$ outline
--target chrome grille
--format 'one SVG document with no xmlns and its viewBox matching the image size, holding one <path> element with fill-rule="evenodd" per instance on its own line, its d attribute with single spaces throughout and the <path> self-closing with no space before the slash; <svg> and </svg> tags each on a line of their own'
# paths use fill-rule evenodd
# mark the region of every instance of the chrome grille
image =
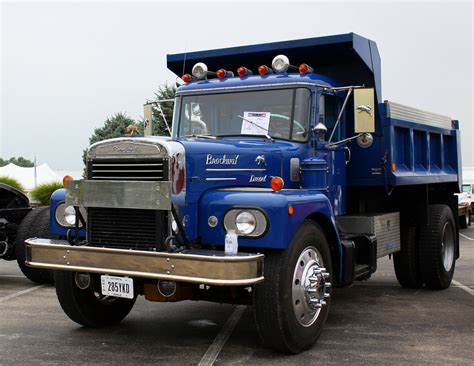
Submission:
<svg viewBox="0 0 474 366">
<path fill-rule="evenodd" d="M 99 159 L 91 161 L 89 165 L 89 179 L 102 180 L 115 180 L 154 181 L 161 181 L 167 179 L 167 160 L 162 158 L 158 159 L 123 159 L 119 160 L 115 159 Z"/>
<path fill-rule="evenodd" d="M 158 250 L 165 238 L 166 228 L 165 224 L 167 221 L 166 217 L 167 213 L 163 211 L 130 209 L 89 208 L 88 213 L 88 241 L 90 245 L 114 248 L 146 250 Z"/>
<path fill-rule="evenodd" d="M 168 212 L 156 210 L 108 208 L 96 208 L 88 207 L 87 229 L 88 243 L 92 246 L 98 246 L 114 248 L 145 250 L 160 250 L 168 232 Z M 158 158 L 136 159 L 128 158 L 126 159 L 95 159 L 88 162 L 88 179 L 97 180 L 140 181 L 168 181 L 168 158 Z"/>
</svg>

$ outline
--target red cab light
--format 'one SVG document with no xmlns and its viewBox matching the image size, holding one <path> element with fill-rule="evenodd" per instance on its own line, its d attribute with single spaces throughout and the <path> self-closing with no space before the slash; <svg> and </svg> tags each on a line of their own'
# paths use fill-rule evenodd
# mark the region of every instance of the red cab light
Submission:
<svg viewBox="0 0 474 366">
<path fill-rule="evenodd" d="M 225 78 L 227 75 L 227 71 L 224 69 L 219 69 L 216 73 L 217 77 L 220 78 Z"/>
<path fill-rule="evenodd" d="M 186 74 L 182 76 L 181 79 L 186 83 L 188 83 L 192 81 L 192 76 L 190 74 Z"/>
<path fill-rule="evenodd" d="M 312 73 L 313 72 L 313 68 L 308 65 L 304 63 L 298 67 L 299 72 L 302 74 Z"/>
<path fill-rule="evenodd" d="M 261 65 L 260 67 L 259 65 L 258 71 L 261 76 L 262 74 L 262 76 L 267 74 L 271 72 L 271 71 L 269 67 L 265 65 Z"/>
<path fill-rule="evenodd" d="M 247 68 L 242 66 L 237 69 L 237 75 L 238 73 L 239 77 L 243 77 L 248 75 L 252 75 L 252 72 L 248 69 Z"/>
</svg>

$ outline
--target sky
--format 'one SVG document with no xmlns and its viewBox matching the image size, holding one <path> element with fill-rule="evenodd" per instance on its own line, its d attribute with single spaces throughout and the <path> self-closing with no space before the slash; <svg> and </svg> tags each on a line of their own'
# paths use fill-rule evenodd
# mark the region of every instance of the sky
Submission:
<svg viewBox="0 0 474 366">
<path fill-rule="evenodd" d="M 172 2 L 60 1 L 2 1 L 0 9 L 1 26 L 0 61 L 1 100 L 0 109 L 0 157 L 23 156 L 32 160 L 36 156 L 38 164 L 47 163 L 55 170 L 82 170 L 82 154 L 94 129 L 102 126 L 107 117 L 121 111 L 138 120 L 143 114 L 143 104 L 164 83 L 175 83 L 176 76 L 166 68 L 166 54 L 354 32 L 377 42 L 382 61 L 382 95 L 385 99 L 449 116 L 460 121 L 464 166 L 474 166 L 473 73 L 473 2 L 430 2 L 426 1 L 372 2 L 349 1 L 313 2 L 284 1 L 280 2 L 182 2 L 176 0 Z M 261 60 L 268 64 L 272 60 Z"/>
</svg>

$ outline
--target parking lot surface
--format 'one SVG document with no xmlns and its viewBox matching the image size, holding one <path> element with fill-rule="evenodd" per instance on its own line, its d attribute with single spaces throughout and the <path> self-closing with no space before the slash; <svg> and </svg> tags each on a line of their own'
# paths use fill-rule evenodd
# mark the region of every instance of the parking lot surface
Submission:
<svg viewBox="0 0 474 366">
<path fill-rule="evenodd" d="M 285 355 L 262 348 L 259 343 L 251 307 L 224 305 L 204 302 L 158 303 L 148 302 L 140 297 L 129 316 L 119 325 L 104 329 L 89 329 L 79 326 L 68 319 L 59 306 L 53 286 L 37 286 L 22 276 L 15 262 L 0 261 L 0 364 L 132 364 L 216 365 L 253 364 L 283 365 L 310 364 L 473 364 L 474 353 L 474 228 L 461 230 L 461 257 L 456 263 L 455 279 L 449 289 L 440 291 L 402 289 L 397 283 L 391 262 L 387 257 L 379 261 L 379 269 L 370 280 L 356 283 L 352 288 L 334 290 L 330 314 L 324 330 L 317 344 L 311 349 L 298 355 Z"/>
</svg>

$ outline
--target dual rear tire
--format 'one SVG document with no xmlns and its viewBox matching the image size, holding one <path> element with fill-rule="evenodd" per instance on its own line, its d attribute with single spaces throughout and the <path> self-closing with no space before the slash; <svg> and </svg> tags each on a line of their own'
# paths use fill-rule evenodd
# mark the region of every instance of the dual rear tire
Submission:
<svg viewBox="0 0 474 366">
<path fill-rule="evenodd" d="M 453 277 L 456 257 L 456 252 L 457 230 L 453 214 L 449 206 L 440 204 L 429 205 L 429 211 L 428 224 L 402 228 L 401 237 L 401 251 L 394 254 L 394 266 L 397 279 L 402 287 L 411 288 L 419 288 L 424 284 L 431 289 L 444 289 L 449 287 Z"/>
</svg>

